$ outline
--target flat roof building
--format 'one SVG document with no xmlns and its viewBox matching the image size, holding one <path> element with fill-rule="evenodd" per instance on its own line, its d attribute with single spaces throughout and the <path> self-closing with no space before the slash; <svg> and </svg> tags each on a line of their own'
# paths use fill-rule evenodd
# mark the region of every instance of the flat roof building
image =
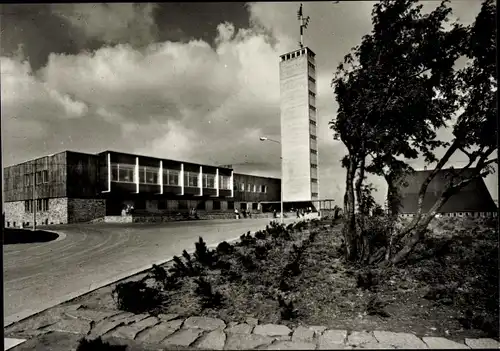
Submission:
<svg viewBox="0 0 500 351">
<path fill-rule="evenodd" d="M 280 201 L 280 179 L 234 173 L 231 168 L 111 151 L 104 151 L 97 154 L 92 154 L 70 151 L 65 151 L 51 155 L 42 157 L 5 168 L 4 173 L 5 226 L 28 226 L 33 223 L 33 212 L 37 212 L 36 219 L 37 224 L 59 224 L 91 221 L 108 216 L 119 216 L 125 205 L 133 205 L 137 213 L 157 214 L 187 211 L 193 207 L 201 212 L 226 212 L 226 216 L 233 213 L 235 209 L 261 210 L 259 202 Z"/>
</svg>

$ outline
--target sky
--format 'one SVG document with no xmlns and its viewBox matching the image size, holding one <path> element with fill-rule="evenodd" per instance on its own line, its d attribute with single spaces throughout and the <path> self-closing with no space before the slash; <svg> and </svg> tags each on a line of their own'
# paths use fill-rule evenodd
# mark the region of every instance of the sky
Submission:
<svg viewBox="0 0 500 351">
<path fill-rule="evenodd" d="M 299 2 L 266 2 L 248 3 L 228 2 L 222 3 L 100 4 L 74 4 L 0 5 L 1 21 L 0 65 L 1 69 L 2 154 L 4 167 L 33 158 L 66 150 L 92 153 L 111 150 L 217 165 L 232 164 L 236 172 L 276 177 L 280 177 L 280 149 L 279 144 L 260 142 L 260 135 L 280 140 L 279 55 L 298 48 L 299 28 L 296 14 Z M 336 116 L 337 106 L 330 84 L 336 67 L 351 48 L 359 44 L 363 35 L 371 31 L 372 1 L 348 1 L 337 3 L 327 2 L 304 2 L 303 12 L 311 18 L 304 41 L 316 54 L 320 198 L 334 199 L 341 205 L 345 184 L 345 170 L 340 167 L 340 160 L 346 152 L 342 143 L 334 141 L 327 123 Z M 465 24 L 472 24 L 482 2 L 475 0 L 452 0 L 453 18 Z M 386 189 L 382 179 L 370 177 L 378 190 L 373 196 L 382 204 Z M 497 175 L 487 177 L 486 182 L 494 199 L 498 198 Z M 459 168 L 466 160 L 465 155 L 456 155 L 451 164 Z M 423 2 L 425 11 L 430 11 L 438 5 L 437 1 Z M 412 165 L 417 169 L 423 169 L 423 160 L 415 160 Z M 440 136 L 451 139 L 450 130 L 440 130 Z"/>
</svg>

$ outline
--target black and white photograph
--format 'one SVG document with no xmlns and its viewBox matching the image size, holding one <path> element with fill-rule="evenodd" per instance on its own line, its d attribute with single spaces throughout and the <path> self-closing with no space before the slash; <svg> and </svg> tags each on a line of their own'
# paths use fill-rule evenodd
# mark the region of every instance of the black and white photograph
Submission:
<svg viewBox="0 0 500 351">
<path fill-rule="evenodd" d="M 494 0 L 349 0 L 338 1 L 99 3 L 0 3 L 0 78 L 2 189 L 3 349 L 12 351 L 183 350 L 486 349 L 500 349 L 497 67 L 497 6 Z"/>
</svg>

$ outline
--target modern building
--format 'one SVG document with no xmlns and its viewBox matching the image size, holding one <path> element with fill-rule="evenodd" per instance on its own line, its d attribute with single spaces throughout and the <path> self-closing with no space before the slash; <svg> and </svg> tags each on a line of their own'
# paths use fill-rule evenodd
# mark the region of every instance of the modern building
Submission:
<svg viewBox="0 0 500 351">
<path fill-rule="evenodd" d="M 68 151 L 58 153 L 4 168 L 4 196 L 5 224 L 9 227 L 29 226 L 33 221 L 34 206 L 36 206 L 36 224 L 58 224 L 84 222 L 109 216 L 120 215 L 125 205 L 132 205 L 137 213 L 159 214 L 173 212 L 185 212 L 194 207 L 200 212 L 220 212 L 233 213 L 235 209 L 245 209 L 258 211 L 270 209 L 261 207 L 260 202 L 279 202 L 281 183 L 280 179 L 262 177 L 235 173 L 229 168 L 109 151 L 93 154 Z"/>
<path fill-rule="evenodd" d="M 476 178 L 459 192 L 449 198 L 439 211 L 437 216 L 458 217 L 496 217 L 498 209 L 483 179 L 484 178 Z M 430 170 L 421 170 L 408 174 L 401 183 L 400 189 L 401 201 L 400 213 L 405 217 L 411 217 L 417 212 L 418 194 L 422 184 L 432 171 Z M 424 213 L 428 212 L 445 190 L 451 176 L 452 169 L 442 169 L 434 178 L 430 183 L 427 189 L 424 199 L 422 208 Z M 474 170 L 470 169 L 465 171 L 464 176 L 470 175 Z M 458 168 L 452 171 L 460 171 Z"/>
<path fill-rule="evenodd" d="M 304 47 L 280 56 L 281 129 L 283 202 L 313 202 L 319 199 L 318 164 L 317 129 L 315 55 L 309 47 Z"/>
</svg>

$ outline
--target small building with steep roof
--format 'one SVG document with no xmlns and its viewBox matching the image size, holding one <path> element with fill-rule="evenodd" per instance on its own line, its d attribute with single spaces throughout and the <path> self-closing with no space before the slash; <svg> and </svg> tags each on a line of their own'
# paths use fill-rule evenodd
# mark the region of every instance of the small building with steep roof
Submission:
<svg viewBox="0 0 500 351">
<path fill-rule="evenodd" d="M 438 212 L 439 215 L 451 217 L 496 217 L 498 213 L 498 209 L 485 183 L 483 178 L 476 178 L 456 194 L 450 197 Z M 400 190 L 401 199 L 400 214 L 405 217 L 410 217 L 417 213 L 418 194 L 421 186 L 433 170 L 421 170 L 410 173 L 401 181 Z M 459 169 L 444 169 L 439 171 L 429 185 L 423 201 L 423 213 L 427 213 L 440 197 L 445 190 L 453 172 L 459 171 Z M 463 175 L 466 176 L 473 174 L 474 169 L 469 169 L 464 171 Z"/>
</svg>

